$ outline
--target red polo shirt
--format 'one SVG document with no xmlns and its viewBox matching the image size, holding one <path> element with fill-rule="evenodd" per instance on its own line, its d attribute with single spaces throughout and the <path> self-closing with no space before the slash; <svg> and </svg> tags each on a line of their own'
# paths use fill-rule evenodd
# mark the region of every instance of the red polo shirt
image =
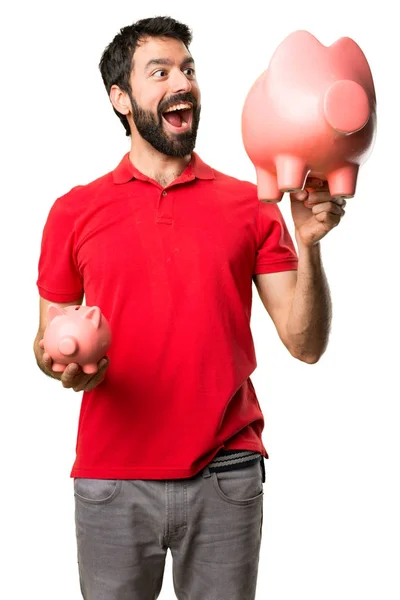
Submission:
<svg viewBox="0 0 400 600">
<path fill-rule="evenodd" d="M 170 479 L 191 477 L 201 470 L 220 450 L 244 449 L 256 451 L 268 457 L 261 439 L 264 420 L 250 377 L 257 365 L 250 326 L 253 274 L 297 269 L 297 255 L 278 206 L 259 202 L 254 184 L 225 175 L 208 166 L 193 152 L 192 160 L 180 177 L 165 187 L 135 169 L 127 153 L 115 170 L 86 185 L 76 187 L 55 201 L 49 213 L 43 233 L 37 285 L 41 297 L 54 302 L 70 302 L 85 297 L 86 305 L 98 305 L 110 324 L 113 338 L 109 352 L 110 364 L 104 381 L 92 391 L 83 393 L 77 436 L 76 457 L 70 477 L 141 479 Z"/>
</svg>

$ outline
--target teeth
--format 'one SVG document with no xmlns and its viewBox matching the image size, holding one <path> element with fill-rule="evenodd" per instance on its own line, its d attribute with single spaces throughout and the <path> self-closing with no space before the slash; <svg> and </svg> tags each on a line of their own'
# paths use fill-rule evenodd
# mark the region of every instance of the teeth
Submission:
<svg viewBox="0 0 400 600">
<path fill-rule="evenodd" d="M 191 104 L 177 104 L 170 107 L 165 111 L 163 112 L 169 112 L 177 110 L 181 110 L 190 109 L 192 108 Z"/>
</svg>

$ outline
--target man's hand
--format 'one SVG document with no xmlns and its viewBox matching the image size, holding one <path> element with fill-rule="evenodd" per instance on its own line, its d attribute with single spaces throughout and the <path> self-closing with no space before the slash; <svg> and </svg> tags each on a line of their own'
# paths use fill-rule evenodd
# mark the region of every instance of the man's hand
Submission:
<svg viewBox="0 0 400 600">
<path fill-rule="evenodd" d="M 98 363 L 98 371 L 93 374 L 85 374 L 77 363 L 69 363 L 63 373 L 60 373 L 60 380 L 64 388 L 72 388 L 75 392 L 86 391 L 91 391 L 104 380 L 106 371 L 109 365 L 109 361 L 108 357 L 103 357 Z M 48 371 L 52 370 L 53 361 L 47 352 L 43 352 L 42 358 L 45 367 Z M 39 347 L 44 350 L 43 338 L 39 342 Z"/>
<path fill-rule="evenodd" d="M 307 178 L 304 191 L 290 194 L 291 208 L 295 229 L 295 233 L 297 241 L 301 241 L 303 245 L 308 247 L 312 246 L 318 242 L 332 229 L 338 225 L 345 212 L 346 200 L 339 198 L 334 198 L 330 195 L 327 182 L 314 178 Z"/>
</svg>

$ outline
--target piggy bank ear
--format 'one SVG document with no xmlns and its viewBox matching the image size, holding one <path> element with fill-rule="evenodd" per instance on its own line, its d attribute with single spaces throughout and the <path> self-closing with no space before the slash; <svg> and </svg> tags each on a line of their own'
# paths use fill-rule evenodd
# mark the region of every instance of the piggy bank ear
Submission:
<svg viewBox="0 0 400 600">
<path fill-rule="evenodd" d="M 50 304 L 47 311 L 47 317 L 49 324 L 55 317 L 66 314 L 63 308 L 56 305 Z"/>
<path fill-rule="evenodd" d="M 91 321 L 96 329 L 98 329 L 100 325 L 101 317 L 101 312 L 99 308 L 100 307 L 94 306 L 88 310 L 84 316 L 84 319 L 87 319 Z"/>
</svg>

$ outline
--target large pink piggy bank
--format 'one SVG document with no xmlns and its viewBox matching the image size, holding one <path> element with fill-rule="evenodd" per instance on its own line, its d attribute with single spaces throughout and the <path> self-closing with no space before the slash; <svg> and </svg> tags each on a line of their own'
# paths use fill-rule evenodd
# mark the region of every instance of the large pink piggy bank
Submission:
<svg viewBox="0 0 400 600">
<path fill-rule="evenodd" d="M 284 192 L 303 190 L 307 176 L 316 177 L 328 181 L 330 195 L 337 197 L 354 197 L 359 167 L 368 157 L 373 147 L 376 130 L 376 101 L 374 85 L 371 72 L 365 56 L 358 45 L 348 37 L 341 38 L 329 47 L 324 46 L 311 34 L 305 31 L 296 31 L 287 37 L 277 48 L 266 71 L 261 74 L 248 93 L 242 113 L 242 136 L 245 150 L 256 168 L 258 199 L 268 202 L 280 202 Z"/>
<path fill-rule="evenodd" d="M 72 362 L 78 363 L 86 374 L 96 373 L 98 361 L 105 356 L 111 343 L 111 331 L 108 323 L 97 306 L 88 307 L 79 305 L 73 306 L 61 307 L 54 305 L 48 305 L 48 322 L 43 339 L 44 350 L 49 354 L 53 361 L 52 369 L 57 372 L 63 372 L 68 364 Z"/>
</svg>

